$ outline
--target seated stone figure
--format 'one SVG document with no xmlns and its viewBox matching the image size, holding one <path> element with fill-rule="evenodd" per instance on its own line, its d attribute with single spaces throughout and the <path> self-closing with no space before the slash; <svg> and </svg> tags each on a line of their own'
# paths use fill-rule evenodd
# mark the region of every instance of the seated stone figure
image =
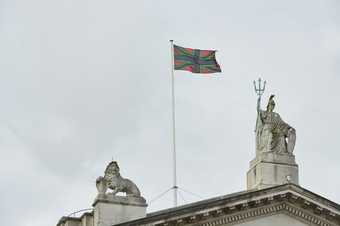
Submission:
<svg viewBox="0 0 340 226">
<path fill-rule="evenodd" d="M 124 178 L 120 175 L 120 170 L 118 165 L 116 161 L 113 161 L 109 163 L 109 164 L 106 168 L 104 175 L 104 177 L 101 176 L 97 178 L 96 183 L 96 184 L 99 194 L 105 194 L 107 189 L 108 188 L 112 190 L 111 194 L 115 195 L 120 192 L 126 193 L 126 196 L 141 197 L 141 196 L 140 192 L 138 188 L 131 180 Z"/>
<path fill-rule="evenodd" d="M 268 102 L 266 111 L 261 110 L 258 101 L 258 105 L 257 109 L 258 115 L 256 127 L 256 147 L 258 152 L 270 152 L 292 154 L 295 146 L 296 134 L 295 129 L 282 120 L 279 114 L 273 111 L 275 107 L 275 103 L 273 99 L 275 95 L 271 95 Z"/>
</svg>

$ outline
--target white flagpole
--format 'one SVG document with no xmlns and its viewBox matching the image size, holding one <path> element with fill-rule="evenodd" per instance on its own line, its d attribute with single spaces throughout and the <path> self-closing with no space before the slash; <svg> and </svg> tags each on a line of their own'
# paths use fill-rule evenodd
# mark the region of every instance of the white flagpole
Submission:
<svg viewBox="0 0 340 226">
<path fill-rule="evenodd" d="M 170 40 L 171 50 L 171 72 L 172 92 L 172 127 L 173 147 L 173 185 L 172 190 L 173 188 L 174 202 L 174 207 L 178 206 L 177 205 L 178 188 L 177 183 L 177 171 L 176 152 L 176 137 L 175 130 L 176 126 L 175 110 L 175 95 L 174 78 L 175 80 L 174 73 L 174 47 L 173 40 Z"/>
</svg>

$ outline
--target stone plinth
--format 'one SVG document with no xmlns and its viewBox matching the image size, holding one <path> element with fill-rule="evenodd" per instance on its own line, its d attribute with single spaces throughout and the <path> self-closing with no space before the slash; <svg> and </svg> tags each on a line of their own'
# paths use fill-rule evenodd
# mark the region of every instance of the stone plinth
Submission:
<svg viewBox="0 0 340 226">
<path fill-rule="evenodd" d="M 298 165 L 296 164 L 294 155 L 290 154 L 280 154 L 272 152 L 265 152 L 260 154 L 254 159 L 250 163 L 250 168 L 247 174 L 247 189 L 261 189 L 286 183 L 291 183 L 298 184 Z"/>
<path fill-rule="evenodd" d="M 136 197 L 114 196 L 111 194 L 99 194 L 96 198 L 93 204 L 94 210 L 94 226 L 108 226 L 133 220 L 140 218 L 146 217 L 146 209 L 147 205 L 145 199 L 141 197 Z"/>
</svg>

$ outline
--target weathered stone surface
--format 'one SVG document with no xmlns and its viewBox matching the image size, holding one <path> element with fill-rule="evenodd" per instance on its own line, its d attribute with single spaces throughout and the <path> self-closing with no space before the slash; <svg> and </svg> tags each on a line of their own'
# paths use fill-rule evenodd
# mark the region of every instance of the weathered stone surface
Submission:
<svg viewBox="0 0 340 226">
<path fill-rule="evenodd" d="M 119 196 L 111 194 L 98 194 L 92 206 L 95 206 L 98 202 L 109 203 L 125 205 L 129 205 L 133 206 L 133 205 L 137 206 L 141 206 L 145 207 L 147 206 L 146 201 L 143 197 L 135 197 Z"/>
<path fill-rule="evenodd" d="M 296 133 L 295 129 L 288 124 L 282 120 L 279 114 L 273 111 L 275 107 L 275 103 L 273 99 L 275 95 L 271 95 L 268 102 L 266 110 L 261 110 L 260 105 L 260 98 L 258 101 L 257 112 L 256 133 L 256 152 L 257 154 L 265 152 L 272 152 L 284 154 L 292 154 L 295 146 L 296 137 Z"/>
<path fill-rule="evenodd" d="M 288 226 L 286 225 L 293 226 L 308 226 L 308 224 L 297 220 L 288 216 L 284 214 L 277 214 L 275 215 L 266 217 L 252 220 L 251 221 L 238 224 L 238 225 L 243 226 Z"/>
<path fill-rule="evenodd" d="M 275 106 L 274 95 L 270 96 L 267 106 L 267 110 L 264 111 L 260 109 L 260 97 L 259 95 L 257 110 L 258 113 L 256 127 L 256 156 L 250 163 L 250 168 L 247 173 L 247 189 L 260 189 L 283 184 L 286 183 L 292 183 L 299 184 L 298 171 L 298 166 L 295 161 L 295 157 L 293 154 L 293 150 L 295 146 L 296 134 L 295 129 L 282 120 L 279 114 L 273 111 Z"/>
<path fill-rule="evenodd" d="M 306 225 L 331 226 L 340 226 L 340 206 L 299 186 L 290 183 L 265 189 L 240 192 L 198 202 L 149 214 L 144 218 L 115 225 L 117 226 L 169 226 L 179 225 L 202 226 L 219 226 L 240 225 L 245 226 L 252 225 L 271 226 L 275 225 L 282 226 L 302 226 Z"/>
<path fill-rule="evenodd" d="M 273 152 L 259 154 L 255 159 L 250 162 L 250 168 L 247 173 L 247 189 L 260 189 L 287 183 L 292 183 L 299 184 L 298 171 L 298 166 L 295 161 L 295 157 L 292 155 L 280 154 Z"/>
<path fill-rule="evenodd" d="M 95 200 L 93 204 L 94 210 L 94 226 L 105 226 L 112 225 L 133 220 L 145 217 L 146 215 L 146 209 L 147 205 L 145 199 L 141 197 L 132 197 L 118 196 L 107 194 L 103 195 L 99 194 Z"/>
<path fill-rule="evenodd" d="M 106 193 L 108 188 L 112 190 L 111 194 L 115 195 L 120 192 L 125 193 L 127 197 L 128 196 L 133 197 L 141 197 L 141 195 L 140 191 L 136 185 L 136 184 L 131 181 L 131 180 L 124 178 L 120 175 L 120 169 L 117 162 L 113 161 L 108 164 L 108 165 L 105 170 L 104 175 L 97 178 L 96 182 L 96 186 L 98 191 L 98 194 L 104 194 Z"/>
<path fill-rule="evenodd" d="M 105 170 L 104 177 L 99 177 L 96 181 L 96 185 L 98 192 L 98 194 L 92 206 L 94 207 L 94 226 L 106 226 L 133 220 L 147 216 L 146 215 L 146 206 L 147 208 L 146 200 L 142 197 L 140 192 L 138 188 L 131 180 L 124 178 L 120 175 L 120 169 L 117 162 L 113 161 L 108 164 Z M 120 192 L 125 193 L 127 196 L 119 196 L 116 194 Z M 113 191 L 110 193 L 106 192 L 108 188 Z"/>
<path fill-rule="evenodd" d="M 93 223 L 94 223 L 93 214 L 86 214 L 82 216 L 81 219 L 81 226 L 94 226 Z"/>
<path fill-rule="evenodd" d="M 296 165 L 295 159 L 295 155 L 278 154 L 274 152 L 264 152 L 266 153 L 261 153 L 256 156 L 250 163 L 250 167 L 252 167 L 262 161 L 263 162 L 267 162 L 278 163 L 283 164 Z"/>
</svg>

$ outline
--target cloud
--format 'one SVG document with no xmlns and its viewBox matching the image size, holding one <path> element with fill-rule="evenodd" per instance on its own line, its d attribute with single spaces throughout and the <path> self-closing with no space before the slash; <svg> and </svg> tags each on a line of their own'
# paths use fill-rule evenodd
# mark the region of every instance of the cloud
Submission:
<svg viewBox="0 0 340 226">
<path fill-rule="evenodd" d="M 4 198 L 0 206 L 2 223 L 8 225 L 54 225 L 61 216 L 90 206 L 96 193 L 94 182 L 97 176 L 102 174 L 106 164 L 113 158 L 119 162 L 123 176 L 134 180 L 148 201 L 172 186 L 170 49 L 169 38 L 183 46 L 206 49 L 218 49 L 217 58 L 222 67 L 223 73 L 210 78 L 176 71 L 176 123 L 179 186 L 205 198 L 245 190 L 245 174 L 248 169 L 248 163 L 254 156 L 254 133 L 256 97 L 251 82 L 260 76 L 266 79 L 268 84 L 263 103 L 272 92 L 277 96 L 277 110 L 286 121 L 297 129 L 296 159 L 300 166 L 301 185 L 336 202 L 340 200 L 334 178 L 338 177 L 339 144 L 337 134 L 340 123 L 338 116 L 340 109 L 336 104 L 340 93 L 338 87 L 339 35 L 336 29 L 340 23 L 337 14 L 340 5 L 335 1 L 313 1 L 257 2 L 157 1 L 41 1 L 3 0 L 0 9 L 0 102 L 2 106 L 0 114 L 0 148 L 3 152 L 0 167 L 1 182 L 0 191 Z M 172 205 L 171 194 L 149 205 L 149 211 L 166 208 Z M 186 196 L 187 201 L 195 201 L 198 197 Z"/>
</svg>

